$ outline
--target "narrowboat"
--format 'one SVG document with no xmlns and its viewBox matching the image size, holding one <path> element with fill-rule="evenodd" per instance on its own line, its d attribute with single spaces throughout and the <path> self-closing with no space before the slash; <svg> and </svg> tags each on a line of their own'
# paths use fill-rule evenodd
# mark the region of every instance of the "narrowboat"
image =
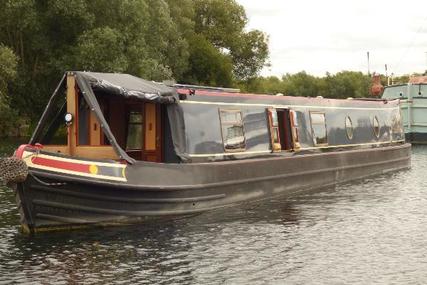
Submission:
<svg viewBox="0 0 427 285">
<path fill-rule="evenodd" d="M 399 108 L 399 100 L 344 100 L 249 94 L 240 93 L 234 89 L 179 85 L 169 85 L 145 80 L 126 74 L 83 72 L 76 71 L 65 74 L 50 99 L 28 144 L 20 146 L 14 156 L 25 162 L 29 172 L 24 181 L 14 183 L 23 231 L 32 233 L 45 230 L 67 229 L 98 225 L 104 226 L 183 217 L 248 201 L 265 199 L 277 195 L 283 195 L 410 167 L 410 144 L 405 143 Z"/>
<path fill-rule="evenodd" d="M 423 144 L 427 143 L 427 76 L 418 76 L 416 77 L 411 77 L 408 83 L 402 84 L 396 84 L 384 87 L 382 98 L 387 100 L 400 99 L 401 103 L 401 111 L 405 134 L 407 141 L 417 144 Z"/>
</svg>

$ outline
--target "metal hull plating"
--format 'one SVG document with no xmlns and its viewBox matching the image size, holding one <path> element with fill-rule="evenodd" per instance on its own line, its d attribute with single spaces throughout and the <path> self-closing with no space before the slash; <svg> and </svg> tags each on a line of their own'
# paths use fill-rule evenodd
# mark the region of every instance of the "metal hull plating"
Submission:
<svg viewBox="0 0 427 285">
<path fill-rule="evenodd" d="M 288 195 L 297 192 L 410 167 L 410 144 L 399 145 L 311 154 L 295 154 L 291 156 L 284 156 L 217 162 L 213 163 L 167 164 L 140 162 L 126 168 L 125 175 L 127 182 L 106 180 L 69 174 L 62 174 L 46 169 L 30 168 L 30 174 L 25 182 L 17 185 L 16 191 L 21 220 L 24 230 L 32 232 L 96 225 L 105 225 L 142 222 L 148 219 L 168 218 L 189 215 L 239 203 L 264 199 L 276 195 Z"/>
<path fill-rule="evenodd" d="M 400 107 L 406 140 L 416 144 L 423 144 L 427 143 L 427 83 L 410 83 L 406 84 L 386 86 L 382 98 L 387 100 L 400 99 Z"/>
</svg>

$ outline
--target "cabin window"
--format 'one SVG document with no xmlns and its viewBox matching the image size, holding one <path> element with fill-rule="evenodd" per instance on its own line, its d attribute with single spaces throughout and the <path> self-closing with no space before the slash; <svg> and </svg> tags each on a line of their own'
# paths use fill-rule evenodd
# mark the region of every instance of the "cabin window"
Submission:
<svg viewBox="0 0 427 285">
<path fill-rule="evenodd" d="M 280 138 L 279 128 L 278 117 L 277 111 L 274 109 L 268 109 L 268 118 L 269 122 L 271 139 L 272 149 L 274 151 L 281 151 Z"/>
<path fill-rule="evenodd" d="M 377 117 L 378 116 L 374 116 L 373 121 L 373 131 L 376 138 L 379 138 L 380 132 L 380 126 L 379 121 Z"/>
<path fill-rule="evenodd" d="M 327 144 L 327 132 L 326 127 L 325 114 L 324 113 L 314 112 L 310 112 L 311 127 L 312 131 L 313 139 L 315 145 L 323 145 Z"/>
<path fill-rule="evenodd" d="M 220 118 L 222 135 L 224 147 L 225 151 L 241 151 L 245 149 L 245 139 L 244 132 L 242 115 L 241 111 L 237 110 L 220 110 Z"/>
<path fill-rule="evenodd" d="M 345 127 L 347 136 L 349 140 L 352 140 L 353 136 L 353 127 L 351 118 L 348 115 L 345 120 Z"/>
<path fill-rule="evenodd" d="M 143 116 L 142 112 L 132 111 L 129 114 L 128 128 L 126 145 L 126 149 L 129 150 L 138 150 L 142 149 L 142 142 L 143 130 L 142 126 L 143 122 Z"/>
</svg>

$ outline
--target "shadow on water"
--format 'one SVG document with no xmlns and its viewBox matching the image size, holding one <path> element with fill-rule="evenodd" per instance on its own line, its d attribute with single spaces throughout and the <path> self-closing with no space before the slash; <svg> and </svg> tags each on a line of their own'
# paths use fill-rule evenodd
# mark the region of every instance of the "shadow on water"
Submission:
<svg viewBox="0 0 427 285">
<path fill-rule="evenodd" d="M 427 158 L 427 147 L 414 147 L 413 166 L 411 170 L 401 171 L 298 194 L 291 197 L 276 197 L 268 200 L 220 209 L 189 218 L 158 223 L 101 229 L 97 228 L 67 232 L 47 233 L 29 237 L 19 233 L 19 221 L 12 191 L 0 187 L 0 282 L 71 283 L 133 283 L 162 284 L 179 283 L 183 284 L 254 283 L 330 283 L 386 283 L 403 281 L 427 280 L 426 270 L 421 265 L 427 261 L 419 249 L 427 246 L 427 210 L 427 198 L 423 190 L 426 183 L 421 177 L 427 177 L 424 165 Z"/>
</svg>

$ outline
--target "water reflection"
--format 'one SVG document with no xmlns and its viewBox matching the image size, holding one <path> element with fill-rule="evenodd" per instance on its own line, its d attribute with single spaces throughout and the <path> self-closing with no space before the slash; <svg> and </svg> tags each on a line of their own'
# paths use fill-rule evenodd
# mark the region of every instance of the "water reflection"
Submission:
<svg viewBox="0 0 427 285">
<path fill-rule="evenodd" d="M 180 220 L 138 226 L 44 234 L 33 237 L 27 237 L 19 233 L 17 211 L 10 191 L 0 190 L 0 282 L 57 283 L 88 283 L 211 284 L 226 283 L 233 284 L 266 283 L 328 284 L 333 283 L 417 283 L 427 280 L 427 258 L 423 250 L 427 245 L 427 202 L 426 182 L 427 170 L 424 166 L 427 156 L 427 148 L 415 147 L 412 170 L 384 175 L 297 195 L 290 198 L 276 197 L 265 201 L 227 208 Z"/>
</svg>

